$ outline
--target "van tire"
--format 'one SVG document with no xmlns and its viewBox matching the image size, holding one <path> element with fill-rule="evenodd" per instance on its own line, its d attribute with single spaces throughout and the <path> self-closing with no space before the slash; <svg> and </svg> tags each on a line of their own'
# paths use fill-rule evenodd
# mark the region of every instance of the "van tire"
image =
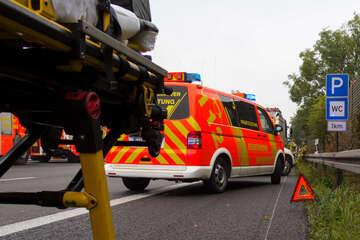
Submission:
<svg viewBox="0 0 360 240">
<path fill-rule="evenodd" d="M 150 179 L 146 178 L 133 178 L 123 177 L 122 179 L 123 183 L 129 190 L 136 191 L 142 191 L 149 185 L 150 181 Z"/>
<path fill-rule="evenodd" d="M 51 155 L 47 154 L 43 156 L 41 156 L 38 158 L 39 162 L 44 163 L 46 163 L 50 161 L 51 157 Z"/>
<path fill-rule="evenodd" d="M 80 163 L 80 157 L 74 154 L 73 152 L 69 151 L 66 157 L 69 163 Z"/>
<path fill-rule="evenodd" d="M 228 184 L 228 173 L 230 172 L 228 168 L 228 165 L 223 157 L 218 157 L 215 162 L 212 171 L 211 175 L 209 180 L 205 180 L 203 181 L 205 189 L 209 192 L 212 193 L 221 193 L 225 191 Z"/>
<path fill-rule="evenodd" d="M 285 176 L 289 175 L 290 171 L 291 173 L 292 164 L 292 160 L 290 156 L 286 155 L 285 158 L 286 158 L 284 164 L 283 173 L 282 171 L 282 176 Z"/>
<path fill-rule="evenodd" d="M 15 165 L 25 165 L 27 164 L 30 157 L 30 150 L 27 151 L 20 157 L 16 160 Z"/>
<path fill-rule="evenodd" d="M 276 164 L 274 172 L 271 176 L 271 183 L 274 184 L 280 184 L 282 172 L 283 170 L 283 161 L 280 157 L 276 162 Z"/>
</svg>

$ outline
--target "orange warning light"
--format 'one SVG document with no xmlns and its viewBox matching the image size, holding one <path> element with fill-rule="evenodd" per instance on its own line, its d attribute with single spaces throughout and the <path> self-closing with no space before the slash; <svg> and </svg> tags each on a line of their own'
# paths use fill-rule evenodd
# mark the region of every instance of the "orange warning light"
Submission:
<svg viewBox="0 0 360 240">
<path fill-rule="evenodd" d="M 315 194 L 308 182 L 303 175 L 301 173 L 296 184 L 291 200 L 291 202 L 306 201 L 310 201 L 314 199 L 315 199 Z"/>
</svg>

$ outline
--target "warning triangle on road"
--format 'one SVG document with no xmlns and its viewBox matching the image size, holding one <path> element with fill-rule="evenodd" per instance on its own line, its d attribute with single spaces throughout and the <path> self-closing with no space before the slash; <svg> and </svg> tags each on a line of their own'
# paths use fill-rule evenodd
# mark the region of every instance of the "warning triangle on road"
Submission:
<svg viewBox="0 0 360 240">
<path fill-rule="evenodd" d="M 315 194 L 308 182 L 303 175 L 304 174 L 300 174 L 295 187 L 291 200 L 291 202 L 306 201 L 311 201 L 311 200 L 315 199 Z"/>
</svg>

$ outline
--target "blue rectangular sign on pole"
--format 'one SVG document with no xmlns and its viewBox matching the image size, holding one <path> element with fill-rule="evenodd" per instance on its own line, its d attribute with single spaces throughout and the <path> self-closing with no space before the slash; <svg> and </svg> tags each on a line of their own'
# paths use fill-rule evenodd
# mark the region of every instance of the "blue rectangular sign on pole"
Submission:
<svg viewBox="0 0 360 240">
<path fill-rule="evenodd" d="M 330 74 L 326 76 L 326 96 L 329 97 L 348 97 L 349 93 L 349 78 L 348 74 Z"/>
<path fill-rule="evenodd" d="M 326 77 L 326 120 L 348 120 L 348 106 L 349 84 L 349 74 L 328 74 Z"/>
<path fill-rule="evenodd" d="M 326 120 L 348 120 L 348 98 L 327 98 L 326 101 Z"/>
</svg>

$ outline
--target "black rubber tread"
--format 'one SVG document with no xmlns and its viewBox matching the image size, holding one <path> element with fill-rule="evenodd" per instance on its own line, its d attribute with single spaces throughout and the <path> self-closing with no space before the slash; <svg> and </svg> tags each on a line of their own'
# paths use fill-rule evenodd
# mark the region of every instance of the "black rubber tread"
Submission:
<svg viewBox="0 0 360 240">
<path fill-rule="evenodd" d="M 69 163 L 80 163 L 80 157 L 74 154 L 73 152 L 69 151 L 66 158 L 67 158 Z"/>
<path fill-rule="evenodd" d="M 217 158 L 214 164 L 211 175 L 209 180 L 205 180 L 203 181 L 205 189 L 209 192 L 212 193 L 223 193 L 226 189 L 228 184 L 229 172 L 230 174 L 229 164 L 227 164 L 225 158 L 221 156 Z M 224 182 L 220 185 L 216 183 L 216 176 L 215 172 L 218 164 L 219 165 L 224 169 L 225 175 Z"/>
<path fill-rule="evenodd" d="M 30 151 L 26 151 L 23 156 L 22 156 L 16 160 L 15 165 L 23 165 L 27 164 L 30 157 Z"/>
<path fill-rule="evenodd" d="M 43 156 L 42 156 L 38 158 L 37 158 L 39 162 L 46 163 L 50 161 L 51 157 L 52 156 L 47 154 Z"/>
<path fill-rule="evenodd" d="M 278 159 L 277 160 L 274 173 L 271 176 L 271 183 L 274 184 L 280 184 L 281 180 L 281 177 L 283 169 L 283 160 L 280 158 Z"/>
<path fill-rule="evenodd" d="M 129 190 L 136 191 L 141 191 L 145 190 L 145 188 L 149 185 L 150 181 L 150 179 L 148 178 L 133 178 L 123 177 L 122 179 L 123 183 Z"/>
<path fill-rule="evenodd" d="M 289 164 L 289 168 L 285 169 L 285 164 L 284 162 L 284 167 L 282 172 L 282 176 L 286 176 L 289 175 L 289 174 L 291 171 L 292 166 L 293 168 L 292 164 L 292 160 L 290 156 L 288 155 L 286 155 L 285 158 L 285 162 L 288 162 Z"/>
</svg>

